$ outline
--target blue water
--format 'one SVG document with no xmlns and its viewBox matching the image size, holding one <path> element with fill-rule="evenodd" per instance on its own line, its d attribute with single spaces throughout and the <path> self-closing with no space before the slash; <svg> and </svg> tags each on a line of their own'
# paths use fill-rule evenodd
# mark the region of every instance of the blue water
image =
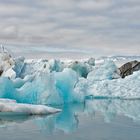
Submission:
<svg viewBox="0 0 140 140">
<path fill-rule="evenodd" d="M 102 99 L 95 99 L 91 101 L 87 101 L 83 104 L 70 104 L 58 107 L 62 108 L 62 112 L 54 115 L 46 116 L 9 116 L 5 114 L 0 114 L 0 140 L 58 140 L 140 140 L 140 110 L 139 106 L 140 104 L 140 100 L 136 100 Z"/>
</svg>

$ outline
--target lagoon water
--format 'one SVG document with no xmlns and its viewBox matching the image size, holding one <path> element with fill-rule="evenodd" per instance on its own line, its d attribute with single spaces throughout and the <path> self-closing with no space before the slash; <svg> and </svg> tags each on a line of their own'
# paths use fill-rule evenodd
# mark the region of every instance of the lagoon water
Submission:
<svg viewBox="0 0 140 140">
<path fill-rule="evenodd" d="M 97 99 L 95 100 L 89 100 L 82 104 L 70 104 L 61 106 L 58 108 L 62 108 L 62 112 L 54 115 L 44 116 L 9 116 L 2 114 L 0 116 L 0 140 L 58 140 L 140 140 L 140 100 L 121 100 L 115 99 L 117 100 L 105 99 Z"/>
</svg>

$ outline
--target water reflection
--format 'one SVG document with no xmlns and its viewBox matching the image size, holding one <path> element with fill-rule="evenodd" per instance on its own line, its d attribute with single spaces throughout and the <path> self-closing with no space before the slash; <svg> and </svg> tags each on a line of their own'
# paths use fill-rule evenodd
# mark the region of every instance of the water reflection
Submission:
<svg viewBox="0 0 140 140">
<path fill-rule="evenodd" d="M 38 116 L 12 116 L 0 115 L 0 126 L 7 126 L 12 123 L 23 123 L 30 120 L 35 124 L 40 131 L 46 135 L 50 135 L 57 132 L 57 131 L 61 131 L 65 133 L 69 133 L 74 132 L 78 129 L 79 124 L 81 123 L 80 121 L 81 116 L 94 117 L 92 118 L 96 117 L 96 114 L 100 113 L 105 122 L 113 122 L 114 119 L 119 116 L 124 116 L 132 119 L 135 121 L 140 121 L 140 100 L 110 100 L 107 99 L 103 100 L 88 100 L 83 104 L 68 104 L 61 107 L 62 108 L 62 112 L 59 113 L 54 115 L 40 117 Z"/>
<path fill-rule="evenodd" d="M 80 124 L 79 119 L 79 114 L 83 112 L 84 114 L 85 106 L 84 104 L 68 104 L 61 107 L 62 108 L 62 112 L 52 116 L 49 116 L 45 118 L 40 118 L 35 120 L 37 124 L 38 124 L 43 132 L 45 131 L 45 134 L 47 131 L 47 133 L 49 132 L 51 134 L 55 132 L 56 130 L 60 130 L 66 133 L 72 132 L 76 130 L 78 127 L 79 122 Z"/>
<path fill-rule="evenodd" d="M 140 121 L 140 100 L 119 100 L 115 99 L 117 100 L 98 100 L 90 101 L 86 102 L 85 111 L 90 115 L 92 111 L 92 114 L 97 112 L 100 112 L 104 119 L 104 121 L 109 122 L 113 121 L 113 119 L 119 115 L 128 117 L 132 119 L 134 120 L 132 121 Z"/>
<path fill-rule="evenodd" d="M 18 115 L 14 114 L 14 115 L 10 113 L 0 113 L 0 127 L 7 127 L 9 125 L 16 123 L 23 123 L 29 120 L 31 120 L 35 118 L 35 116 L 22 115 Z"/>
</svg>

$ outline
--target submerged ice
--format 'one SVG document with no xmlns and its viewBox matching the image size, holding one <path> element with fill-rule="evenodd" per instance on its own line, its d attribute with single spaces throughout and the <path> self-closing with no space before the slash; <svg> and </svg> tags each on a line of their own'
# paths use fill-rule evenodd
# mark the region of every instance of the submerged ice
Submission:
<svg viewBox="0 0 140 140">
<path fill-rule="evenodd" d="M 0 98 L 7 98 L 16 100 L 18 103 L 41 104 L 50 104 L 54 105 L 65 104 L 71 102 L 84 102 L 86 99 L 91 97 L 96 98 L 116 98 L 129 99 L 140 98 L 140 87 L 139 89 L 140 81 L 140 71 L 136 71 L 133 75 L 127 76 L 124 80 L 120 76 L 120 72 L 113 60 L 106 60 L 102 62 L 104 63 L 98 64 L 95 63 L 95 59 L 91 58 L 87 60 L 77 61 L 72 61 L 50 60 L 42 60 L 44 59 L 36 60 L 26 60 L 24 57 L 14 58 L 11 57 L 8 52 L 3 50 L 0 54 L 0 70 L 1 74 L 0 81 Z"/>
</svg>

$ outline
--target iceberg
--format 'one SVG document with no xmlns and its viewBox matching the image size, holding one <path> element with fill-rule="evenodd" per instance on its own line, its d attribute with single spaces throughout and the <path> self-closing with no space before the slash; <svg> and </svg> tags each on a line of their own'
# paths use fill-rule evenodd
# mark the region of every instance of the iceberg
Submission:
<svg viewBox="0 0 140 140">
<path fill-rule="evenodd" d="M 94 82 L 94 84 L 91 84 L 91 82 L 88 83 L 88 91 L 86 91 L 90 94 L 88 95 L 93 95 L 95 98 L 95 96 L 98 97 L 104 97 L 113 98 L 130 99 L 139 99 L 140 97 L 140 87 L 139 89 L 140 81 L 140 71 L 136 72 L 132 75 L 129 76 L 124 79 L 118 78 L 120 79 L 115 79 L 111 80 L 107 79 L 108 80 L 98 81 Z"/>
<path fill-rule="evenodd" d="M 119 76 L 119 72 L 114 62 L 109 60 L 110 61 L 106 61 L 102 64 L 96 68 L 88 74 L 87 79 L 81 80 L 76 84 L 76 88 L 75 89 L 77 93 L 81 93 L 82 96 L 83 94 L 87 97 L 100 98 L 112 98 L 131 99 L 136 99 L 140 98 L 140 87 L 139 89 L 140 81 L 140 71 L 134 72 L 134 74 L 126 77 L 127 78 L 123 79 Z M 82 88 L 85 87 L 87 88 Z"/>
<path fill-rule="evenodd" d="M 78 80 L 78 76 L 74 70 L 67 68 L 60 72 L 47 73 L 45 72 L 39 73 L 34 77 L 29 77 L 22 79 L 17 78 L 14 80 L 9 79 L 6 77 L 1 77 L 0 80 L 0 98 L 7 98 L 16 100 L 18 102 L 22 103 L 41 104 L 61 104 L 74 101 L 76 98 L 74 95 L 74 87 Z"/>
<path fill-rule="evenodd" d="M 6 113 L 8 116 L 8 114 L 11 115 L 17 114 L 20 115 L 46 115 L 56 113 L 62 111 L 59 109 L 57 109 L 43 105 L 38 105 L 24 104 L 18 103 L 14 100 L 4 99 L 0 99 L 0 112 L 4 113 L 2 114 Z"/>
<path fill-rule="evenodd" d="M 140 98 L 140 87 L 139 89 L 140 81 L 140 71 L 137 71 L 123 79 L 121 78 L 119 69 L 117 67 L 114 61 L 110 60 L 104 60 L 100 63 L 97 64 L 95 59 L 91 58 L 86 60 L 77 61 L 73 60 L 69 61 L 56 60 L 54 59 L 48 60 L 44 59 L 34 60 L 28 60 L 23 57 L 13 58 L 11 56 L 8 52 L 3 49 L 0 55 L 0 69 L 2 72 L 0 79 L 0 98 L 6 98 L 15 100 L 19 103 L 38 104 L 42 104 L 57 105 L 66 104 L 72 102 L 85 102 L 86 99 L 97 98 L 112 98 L 131 99 Z"/>
</svg>

